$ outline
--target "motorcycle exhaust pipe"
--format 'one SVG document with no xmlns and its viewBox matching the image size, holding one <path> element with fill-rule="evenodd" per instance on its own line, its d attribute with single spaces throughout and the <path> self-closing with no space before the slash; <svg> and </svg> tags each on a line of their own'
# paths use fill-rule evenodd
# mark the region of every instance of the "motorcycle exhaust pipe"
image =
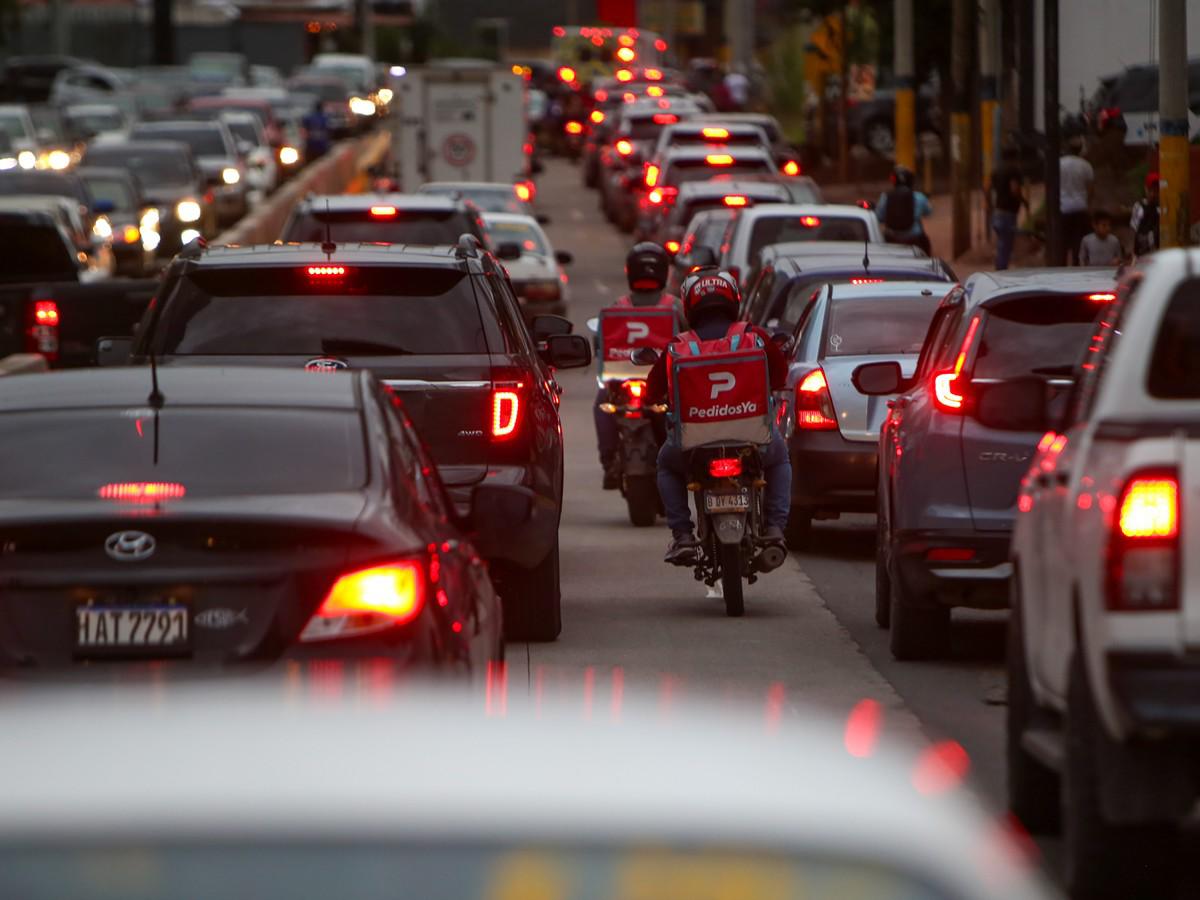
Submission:
<svg viewBox="0 0 1200 900">
<path fill-rule="evenodd" d="M 779 568 L 786 561 L 787 555 L 785 548 L 776 544 L 772 544 L 763 548 L 756 561 L 758 570 L 765 573 Z"/>
</svg>

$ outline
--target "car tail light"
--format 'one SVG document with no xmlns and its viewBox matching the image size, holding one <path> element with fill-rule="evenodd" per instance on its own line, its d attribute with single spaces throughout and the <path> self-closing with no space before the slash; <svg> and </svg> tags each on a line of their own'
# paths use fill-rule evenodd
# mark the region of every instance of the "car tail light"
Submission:
<svg viewBox="0 0 1200 900">
<path fill-rule="evenodd" d="M 618 154 L 622 156 L 628 156 L 632 154 L 634 150 L 633 144 L 629 140 L 621 139 L 615 142 L 615 148 Z"/>
<path fill-rule="evenodd" d="M 677 115 L 670 113 L 658 113 L 653 115 L 653 122 L 656 124 L 665 125 L 678 123 L 679 119 Z M 664 103 L 667 101 L 661 101 Z"/>
<path fill-rule="evenodd" d="M 525 202 L 530 202 L 534 199 L 535 190 L 532 182 L 519 182 L 514 185 L 514 193 L 518 200 Z"/>
<path fill-rule="evenodd" d="M 619 82 L 625 83 L 631 81 L 633 78 L 633 73 L 627 69 L 620 69 L 616 71 L 615 76 Z"/>
<path fill-rule="evenodd" d="M 568 121 L 564 127 L 565 132 L 570 135 L 580 135 L 583 131 L 583 124 L 577 121 Z"/>
<path fill-rule="evenodd" d="M 596 102 L 603 103 L 608 100 L 608 91 L 601 89 L 599 89 L 594 92 L 594 98 Z"/>
<path fill-rule="evenodd" d="M 27 308 L 26 333 L 25 348 L 26 352 L 40 354 L 51 362 L 57 360 L 59 352 L 59 334 L 60 316 L 56 301 L 43 299 L 33 301 Z"/>
<path fill-rule="evenodd" d="M 790 176 L 798 176 L 801 170 L 799 164 L 794 160 L 787 160 L 780 169 L 783 175 Z"/>
<path fill-rule="evenodd" d="M 656 50 L 661 53 L 666 51 L 668 47 L 668 42 L 664 39 L 660 38 L 655 40 L 654 45 Z"/>
<path fill-rule="evenodd" d="M 717 166 L 721 167 L 733 165 L 734 161 L 733 157 L 728 154 L 708 154 L 705 158 L 706 163 L 710 166 Z"/>
<path fill-rule="evenodd" d="M 974 560 L 976 555 L 975 550 L 968 548 L 934 548 L 927 551 L 925 555 L 926 560 L 930 562 L 968 562 Z"/>
<path fill-rule="evenodd" d="M 419 615 L 425 603 L 426 583 L 425 565 L 417 560 L 399 560 L 394 562 L 354 571 L 338 578 L 300 635 L 300 640 L 305 642 L 357 636 L 409 623 Z"/>
<path fill-rule="evenodd" d="M 819 217 L 810 215 L 800 216 L 800 224 L 806 228 L 815 228 L 821 226 L 821 220 Z"/>
<path fill-rule="evenodd" d="M 850 279 L 850 285 L 860 285 L 869 284 L 884 283 L 885 279 L 881 278 L 874 278 L 861 277 Z"/>
<path fill-rule="evenodd" d="M 716 458 L 709 461 L 708 469 L 711 477 L 718 478 L 735 477 L 740 475 L 743 469 L 741 459 L 737 457 L 731 458 Z"/>
<path fill-rule="evenodd" d="M 602 110 L 595 109 L 590 113 L 589 118 L 593 124 L 600 124 L 604 122 L 606 118 L 606 114 Z"/>
<path fill-rule="evenodd" d="M 743 195 L 728 195 L 723 198 L 723 203 L 728 207 L 733 207 L 737 208 L 746 207 L 749 203 L 749 199 Z"/>
<path fill-rule="evenodd" d="M 645 183 L 646 187 L 651 188 L 655 187 L 660 173 L 660 169 L 657 165 L 651 164 L 646 166 L 645 175 Z"/>
<path fill-rule="evenodd" d="M 575 70 L 568 66 L 562 66 L 557 70 L 557 74 L 560 80 L 565 83 L 573 83 L 576 79 L 576 74 Z"/>
<path fill-rule="evenodd" d="M 1129 479 L 1121 493 L 1112 524 L 1107 563 L 1107 609 L 1117 612 L 1151 612 L 1178 609 L 1180 493 L 1177 473 L 1173 470 L 1139 472 Z"/>
<path fill-rule="evenodd" d="M 664 195 L 662 190 L 655 188 L 649 192 L 647 199 L 650 204 L 655 205 L 660 205 L 663 201 Z"/>
<path fill-rule="evenodd" d="M 522 410 L 521 396 L 517 390 L 509 389 L 495 389 L 492 395 L 491 435 L 495 439 L 506 439 L 511 437 L 516 433 Z"/>
<path fill-rule="evenodd" d="M 730 137 L 727 129 L 718 127 L 706 127 L 702 129 L 702 135 L 705 139 L 712 140 L 726 140 Z"/>
<path fill-rule="evenodd" d="M 664 248 L 672 255 L 678 253 L 680 246 L 680 242 L 676 240 L 668 240 L 664 242 Z"/>
<path fill-rule="evenodd" d="M 372 218 L 394 218 L 397 214 L 397 207 L 389 205 L 377 205 L 371 207 L 369 212 Z"/>
<path fill-rule="evenodd" d="M 1088 301 L 1099 302 L 1113 302 L 1116 298 L 1116 293 L 1093 293 L 1087 296 Z"/>
<path fill-rule="evenodd" d="M 838 428 L 832 401 L 825 374 L 822 369 L 815 369 L 807 374 L 796 386 L 796 428 L 803 430 L 833 430 Z"/>
<path fill-rule="evenodd" d="M 654 68 L 648 68 L 643 71 L 644 78 L 649 81 L 661 81 L 663 77 L 661 70 Z"/>
<path fill-rule="evenodd" d="M 186 494 L 186 487 L 179 483 L 157 482 L 135 482 L 133 483 L 112 483 L 101 486 L 97 493 L 100 499 L 134 503 L 154 503 L 164 500 L 182 499 Z"/>
<path fill-rule="evenodd" d="M 346 267 L 338 265 L 315 265 L 307 267 L 306 272 L 309 277 L 316 278 L 335 278 L 344 276 L 346 272 Z"/>
<path fill-rule="evenodd" d="M 972 319 L 959 352 L 953 369 L 936 374 L 933 380 L 933 392 L 935 404 L 941 411 L 949 413 L 961 413 L 964 400 L 958 380 L 964 366 L 981 319 L 977 316 Z"/>
<path fill-rule="evenodd" d="M 632 48 L 623 46 L 618 49 L 616 53 L 617 58 L 622 62 L 629 63 L 633 62 L 636 58 L 636 53 Z"/>
</svg>

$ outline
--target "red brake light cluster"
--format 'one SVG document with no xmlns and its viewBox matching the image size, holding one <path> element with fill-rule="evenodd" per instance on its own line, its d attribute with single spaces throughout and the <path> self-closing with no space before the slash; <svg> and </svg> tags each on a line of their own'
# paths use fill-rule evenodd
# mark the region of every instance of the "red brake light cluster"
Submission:
<svg viewBox="0 0 1200 900">
<path fill-rule="evenodd" d="M 800 224 L 806 228 L 813 228 L 821 226 L 821 220 L 819 217 L 810 215 L 800 216 Z"/>
<path fill-rule="evenodd" d="M 514 184 L 514 193 L 518 200 L 525 202 L 531 202 L 535 194 L 535 188 L 532 182 L 519 182 Z"/>
<path fill-rule="evenodd" d="M 651 81 L 661 81 L 663 77 L 661 70 L 654 68 L 648 68 L 644 70 L 643 74 L 646 80 Z"/>
<path fill-rule="evenodd" d="M 652 164 L 646 166 L 644 182 L 645 180 L 646 187 L 651 188 L 655 187 L 660 173 L 659 166 Z"/>
<path fill-rule="evenodd" d="M 576 73 L 574 69 L 568 66 L 562 66 L 557 70 L 557 74 L 560 80 L 565 83 L 573 83 L 576 79 Z"/>
<path fill-rule="evenodd" d="M 707 164 L 711 166 L 720 167 L 730 166 L 734 164 L 734 160 L 732 156 L 728 154 L 708 154 L 705 159 Z"/>
<path fill-rule="evenodd" d="M 509 389 L 495 389 L 492 395 L 491 435 L 495 439 L 504 439 L 512 437 L 516 433 L 521 413 L 521 397 L 517 390 Z"/>
<path fill-rule="evenodd" d="M 625 83 L 633 80 L 633 73 L 627 69 L 620 69 L 616 71 L 615 76 L 619 82 Z"/>
<path fill-rule="evenodd" d="M 742 473 L 743 469 L 741 458 L 736 457 L 731 458 L 720 458 L 710 459 L 708 468 L 710 476 L 716 478 L 734 477 L 738 476 Z"/>
<path fill-rule="evenodd" d="M 885 279 L 881 278 L 858 277 L 850 279 L 850 285 L 860 285 L 869 284 L 884 283 Z"/>
<path fill-rule="evenodd" d="M 631 48 L 627 46 L 622 46 L 617 50 L 616 55 L 619 60 L 624 63 L 632 63 L 636 58 L 636 52 Z"/>
<path fill-rule="evenodd" d="M 727 140 L 730 134 L 726 128 L 718 127 L 706 127 L 702 129 L 702 136 L 709 140 Z"/>
<path fill-rule="evenodd" d="M 680 242 L 676 240 L 666 240 L 663 245 L 667 252 L 673 255 L 679 252 L 680 246 Z"/>
<path fill-rule="evenodd" d="M 112 483 L 101 486 L 98 491 L 98 496 L 102 499 L 134 503 L 153 503 L 165 500 L 180 499 L 186 495 L 186 487 L 179 483 L 155 482 L 138 482 L 134 483 Z"/>
<path fill-rule="evenodd" d="M 564 127 L 565 133 L 572 135 L 580 135 L 583 131 L 583 124 L 577 121 L 568 121 Z"/>
<path fill-rule="evenodd" d="M 25 348 L 26 352 L 40 354 L 51 362 L 57 360 L 59 349 L 59 334 L 60 316 L 56 300 L 34 300 L 26 309 Z"/>
<path fill-rule="evenodd" d="M 799 164 L 794 160 L 787 160 L 781 168 L 782 173 L 787 176 L 798 176 L 801 170 Z"/>
<path fill-rule="evenodd" d="M 36 325 L 53 326 L 55 327 L 59 325 L 59 314 L 57 303 L 52 300 L 39 300 L 34 302 L 33 311 L 33 315 Z"/>
<path fill-rule="evenodd" d="M 653 115 L 653 123 L 663 125 L 678 123 L 679 119 L 677 115 L 669 113 L 658 113 Z"/>
<path fill-rule="evenodd" d="M 618 154 L 622 156 L 628 156 L 632 154 L 634 150 L 633 144 L 628 139 L 619 139 L 615 144 L 615 148 Z"/>
<path fill-rule="evenodd" d="M 1127 481 L 1116 505 L 1107 558 L 1106 603 L 1108 610 L 1118 612 L 1159 612 L 1179 609 L 1179 538 L 1181 518 L 1178 472 L 1172 470 L 1138 472 Z"/>
<path fill-rule="evenodd" d="M 796 427 L 803 430 L 833 430 L 838 428 L 832 401 L 824 371 L 818 368 L 810 372 L 796 385 Z"/>
<path fill-rule="evenodd" d="M 933 381 L 933 388 L 935 404 L 942 412 L 957 413 L 962 411 L 964 398 L 957 383 L 958 378 L 962 371 L 979 325 L 980 317 L 976 315 L 971 321 L 952 370 L 935 374 Z"/>
<path fill-rule="evenodd" d="M 606 114 L 602 110 L 594 109 L 589 116 L 590 121 L 595 124 L 600 124 L 604 122 L 606 118 Z"/>
<path fill-rule="evenodd" d="M 1087 299 L 1094 302 L 1113 302 L 1116 298 L 1115 293 L 1091 293 Z"/>
<path fill-rule="evenodd" d="M 1178 483 L 1174 477 L 1138 477 L 1131 480 L 1123 492 L 1119 509 L 1118 526 L 1121 535 L 1126 538 L 1175 538 L 1178 534 Z"/>
<path fill-rule="evenodd" d="M 323 266 L 309 266 L 306 270 L 308 276 L 316 278 L 321 278 L 340 277 L 345 275 L 347 269 L 343 266 L 337 265 L 325 265 Z"/>
<path fill-rule="evenodd" d="M 743 195 L 728 195 L 723 198 L 724 205 L 728 207 L 745 207 L 750 203 L 747 197 Z"/>
<path fill-rule="evenodd" d="M 396 216 L 398 212 L 396 206 L 386 205 L 378 205 L 370 207 L 370 215 L 374 218 L 392 218 Z"/>
<path fill-rule="evenodd" d="M 426 568 L 422 561 L 405 559 L 361 569 L 343 575 L 336 580 L 301 634 L 300 641 L 308 642 L 350 637 L 386 630 L 413 621 L 420 613 L 426 602 Z M 436 581 L 436 556 L 430 568 L 430 580 Z"/>
</svg>

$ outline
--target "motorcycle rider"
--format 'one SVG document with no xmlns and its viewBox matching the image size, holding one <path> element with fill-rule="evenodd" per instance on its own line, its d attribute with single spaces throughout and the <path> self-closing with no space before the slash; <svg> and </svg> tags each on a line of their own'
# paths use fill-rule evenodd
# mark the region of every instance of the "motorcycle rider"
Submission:
<svg viewBox="0 0 1200 900">
<path fill-rule="evenodd" d="M 933 213 L 932 205 L 925 193 L 915 190 L 915 177 L 913 172 L 905 166 L 896 165 L 891 176 L 892 189 L 880 195 L 876 208 L 876 216 L 883 227 L 885 239 L 890 243 L 914 245 L 922 248 L 927 255 L 931 255 L 931 245 L 921 220 Z"/>
<path fill-rule="evenodd" d="M 737 321 L 740 308 L 740 295 L 736 280 L 728 272 L 718 271 L 713 267 L 694 273 L 682 285 L 683 308 L 690 331 L 677 335 L 676 341 L 719 340 L 727 336 Z M 687 454 L 675 443 L 669 439 L 661 448 L 657 462 L 657 484 L 673 537 L 664 560 L 669 563 L 686 566 L 697 562 L 699 544 L 695 536 L 687 489 Z M 773 429 L 770 443 L 762 450 L 762 461 L 766 482 L 763 538 L 782 545 L 790 507 L 792 470 L 786 444 L 778 432 Z M 786 357 L 765 331 L 754 327 L 751 331 L 761 339 L 767 357 L 771 391 L 786 388 L 788 366 Z M 646 392 L 650 402 L 668 402 L 667 376 L 668 354 L 663 353 L 650 371 Z"/>
<path fill-rule="evenodd" d="M 637 243 L 629 252 L 625 261 L 625 272 L 629 287 L 629 293 L 619 298 L 613 306 L 620 307 L 670 307 L 676 311 L 677 327 L 682 331 L 686 326 L 679 299 L 665 292 L 670 266 L 670 258 L 664 248 L 652 241 Z M 604 471 L 603 489 L 616 491 L 620 486 L 619 468 L 617 464 L 618 440 L 617 424 L 612 416 L 600 410 L 600 404 L 607 400 L 607 387 L 601 386 L 596 395 L 593 412 L 601 465 Z"/>
</svg>

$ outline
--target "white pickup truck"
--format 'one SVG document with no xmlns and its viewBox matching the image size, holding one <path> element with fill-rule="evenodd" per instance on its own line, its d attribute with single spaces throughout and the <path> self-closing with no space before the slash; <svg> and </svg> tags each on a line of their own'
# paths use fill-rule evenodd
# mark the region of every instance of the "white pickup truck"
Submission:
<svg viewBox="0 0 1200 900">
<path fill-rule="evenodd" d="M 1031 831 L 1063 830 L 1068 888 L 1072 897 L 1169 897 L 1179 828 L 1200 797 L 1200 251 L 1161 252 L 1123 277 L 1115 298 L 1100 310 L 1095 331 L 1065 410 L 1052 422 L 1036 381 L 993 385 L 979 402 L 1001 419 L 1043 416 L 1048 428 L 1022 484 L 1011 552 L 1014 565 L 1009 652 L 1008 769 L 1010 807 Z"/>
</svg>

